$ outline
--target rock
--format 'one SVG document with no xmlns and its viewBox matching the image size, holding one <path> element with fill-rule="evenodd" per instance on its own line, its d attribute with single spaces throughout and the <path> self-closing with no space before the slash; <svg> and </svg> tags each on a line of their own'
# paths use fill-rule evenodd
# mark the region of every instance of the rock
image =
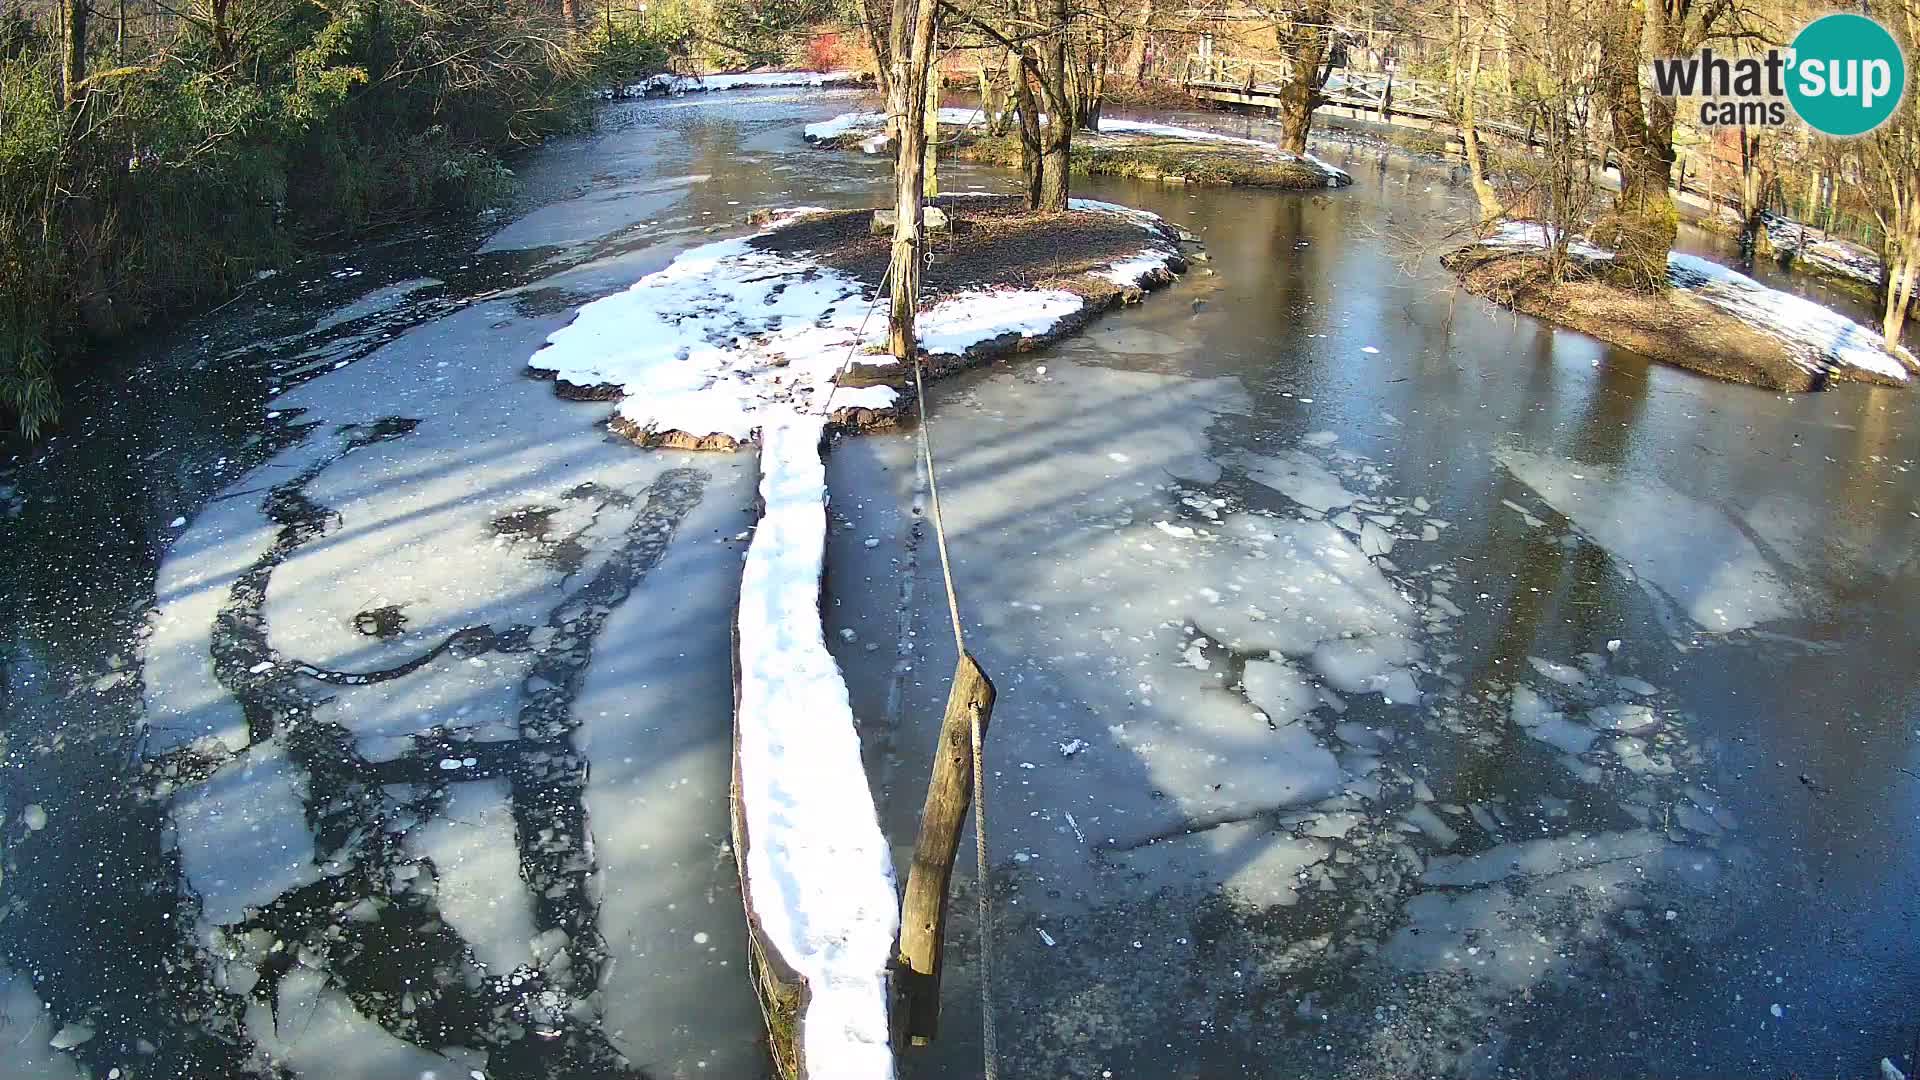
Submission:
<svg viewBox="0 0 1920 1080">
<path fill-rule="evenodd" d="M 95 1036 L 94 1028 L 86 1024 L 76 1023 L 66 1025 L 50 1040 L 49 1045 L 55 1050 L 68 1050 L 88 1042 Z"/>
<path fill-rule="evenodd" d="M 22 820 L 29 831 L 36 832 L 44 828 L 48 822 L 48 816 L 44 808 L 37 803 L 26 806 L 22 813 Z"/>
</svg>

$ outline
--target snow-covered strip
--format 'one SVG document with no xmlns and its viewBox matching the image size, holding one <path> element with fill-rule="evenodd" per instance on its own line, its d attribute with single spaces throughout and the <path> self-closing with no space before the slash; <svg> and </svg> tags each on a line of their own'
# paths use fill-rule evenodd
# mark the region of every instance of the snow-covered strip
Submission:
<svg viewBox="0 0 1920 1080">
<path fill-rule="evenodd" d="M 1011 334 L 1034 338 L 1049 331 L 1061 320 L 1077 312 L 1087 302 L 1074 293 L 1058 290 L 1006 290 L 978 290 L 954 296 L 935 305 L 916 319 L 916 331 L 922 349 L 932 355 L 960 355 L 974 345 Z"/>
<path fill-rule="evenodd" d="M 1290 161 L 1305 161 L 1328 173 L 1330 187 L 1352 182 L 1350 175 L 1310 154 L 1296 155 L 1271 142 L 1195 128 L 1151 122 L 1102 117 L 1099 126 L 1100 134 L 1144 136 L 1188 141 L 1220 143 L 1248 147 Z M 804 133 L 807 139 L 816 141 L 839 137 L 850 133 L 877 130 L 884 126 L 886 116 L 881 112 L 850 112 L 805 126 Z M 944 107 L 940 110 L 939 124 L 965 127 L 984 122 L 985 114 L 979 109 Z"/>
<path fill-rule="evenodd" d="M 833 138 L 853 132 L 884 128 L 886 117 L 885 112 L 850 112 L 837 115 L 827 120 L 808 124 L 803 130 L 805 138 L 816 141 Z M 964 127 L 985 121 L 985 113 L 977 108 L 943 107 L 939 110 L 939 124 Z"/>
<path fill-rule="evenodd" d="M 1308 162 L 1320 168 L 1328 174 L 1328 186 L 1335 187 L 1352 183 L 1352 176 L 1344 170 L 1330 164 L 1310 153 L 1306 153 L 1301 156 Z"/>
<path fill-rule="evenodd" d="M 1803 297 L 1770 288 L 1745 275 L 1693 255 L 1669 253 L 1669 279 L 1673 285 L 1734 316 L 1766 330 L 1787 342 L 1797 361 L 1812 371 L 1831 363 L 1857 368 L 1903 381 L 1909 377 L 1906 367 L 1886 351 L 1884 336 Z"/>
<path fill-rule="evenodd" d="M 1093 272 L 1095 276 L 1123 287 L 1138 286 L 1161 273 L 1170 271 L 1173 253 L 1161 248 L 1147 248 L 1129 258 L 1121 260 L 1102 270 Z"/>
<path fill-rule="evenodd" d="M 1168 227 L 1164 219 L 1153 213 L 1114 203 L 1089 198 L 1071 197 L 1068 205 L 1070 210 L 1109 214 L 1128 219 L 1147 231 L 1159 235 L 1165 235 Z"/>
<path fill-rule="evenodd" d="M 826 526 L 822 417 L 787 416 L 768 424 L 762 433 L 760 492 L 765 510 L 747 554 L 740 591 L 738 744 L 748 897 L 768 943 L 806 980 L 811 995 L 800 1021 L 799 1046 L 810 1076 L 840 1080 L 892 1077 L 886 975 L 898 919 L 891 858 L 870 793 L 845 684 L 825 642 L 818 608 Z"/>
<path fill-rule="evenodd" d="M 859 82 L 860 74 L 852 71 L 832 71 L 828 72 L 797 71 L 787 72 L 693 75 L 659 74 L 625 87 L 626 96 L 641 96 L 651 93 L 684 93 L 723 90 L 792 87 L 822 87 Z"/>
<path fill-rule="evenodd" d="M 1101 117 L 1098 130 L 1103 134 L 1133 134 L 1193 141 L 1216 142 L 1247 146 L 1284 154 L 1274 143 L 1200 129 L 1149 122 Z"/>
<path fill-rule="evenodd" d="M 1482 241 L 1483 245 L 1491 247 L 1521 248 L 1526 247 L 1545 249 L 1548 245 L 1548 230 L 1544 224 L 1536 221 L 1512 220 L 1502 222 L 1492 234 Z M 1610 261 L 1615 257 L 1613 252 L 1595 245 L 1579 236 L 1569 236 L 1567 243 L 1567 251 L 1575 257 L 1595 261 Z"/>
<path fill-rule="evenodd" d="M 1812 372 L 1836 365 L 1855 368 L 1903 381 L 1909 378 L 1908 366 L 1886 351 L 1884 336 L 1808 299 L 1768 287 L 1737 271 L 1689 254 L 1670 251 L 1668 261 L 1669 284 L 1783 341 L 1799 365 Z M 1544 228 L 1535 222 L 1505 222 L 1485 244 L 1503 247 L 1544 247 Z M 1614 253 L 1576 237 L 1569 242 L 1569 251 L 1579 257 L 1599 261 L 1612 260 Z"/>
</svg>

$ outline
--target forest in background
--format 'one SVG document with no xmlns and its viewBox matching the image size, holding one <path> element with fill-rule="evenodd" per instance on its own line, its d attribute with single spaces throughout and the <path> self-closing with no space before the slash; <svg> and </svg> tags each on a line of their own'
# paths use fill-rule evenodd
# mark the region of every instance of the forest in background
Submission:
<svg viewBox="0 0 1920 1080">
<path fill-rule="evenodd" d="M 55 421 L 63 379 L 139 326 L 222 299 L 261 271 L 362 230 L 441 211 L 468 212 L 499 204 L 515 187 L 503 155 L 587 123 L 595 90 L 670 68 L 743 67 L 782 61 L 803 41 L 792 30 L 832 16 L 823 0 L 633 0 L 592 8 L 576 0 L 9 0 L 0 10 L 0 425 L 32 438 Z"/>
<path fill-rule="evenodd" d="M 45 430 L 56 415 L 61 376 L 97 359 L 131 328 L 221 299 L 259 272 L 357 231 L 438 211 L 467 212 L 501 203 L 515 184 L 502 156 L 588 122 L 594 92 L 655 72 L 846 66 L 872 71 L 898 114 L 902 92 L 978 89 L 992 127 L 1017 141 L 1029 204 L 1039 210 L 1065 206 L 1073 131 L 1097 129 L 1104 103 L 1134 101 L 1194 105 L 1178 89 L 1193 52 L 1282 62 L 1286 97 L 1274 114 L 1283 148 L 1302 150 L 1336 73 L 1376 71 L 1447 87 L 1449 155 L 1471 174 L 1484 228 L 1517 217 L 1547 224 L 1552 266 L 1564 266 L 1568 240 L 1584 234 L 1617 249 L 1624 286 L 1659 290 L 1679 217 L 1674 190 L 1705 184 L 1720 224 L 1741 233 L 1749 253 L 1768 253 L 1767 214 L 1778 211 L 1865 243 L 1882 257 L 1883 332 L 1896 341 L 1913 296 L 1920 237 L 1920 103 L 1911 92 L 1893 121 L 1860 140 L 1813 138 L 1802 126 L 1701 128 L 1646 83 L 1649 60 L 1710 46 L 1730 54 L 1784 44 L 1822 9 L 1808 0 L 963 0 L 926 0 L 937 27 L 930 46 L 942 78 L 894 88 L 895 24 L 923 5 L 885 0 L 0 0 L 0 294 L 0 429 Z M 1913 50 L 1917 0 L 1867 0 L 1867 8 Z M 1498 131 L 1527 130 L 1525 149 Z"/>
</svg>

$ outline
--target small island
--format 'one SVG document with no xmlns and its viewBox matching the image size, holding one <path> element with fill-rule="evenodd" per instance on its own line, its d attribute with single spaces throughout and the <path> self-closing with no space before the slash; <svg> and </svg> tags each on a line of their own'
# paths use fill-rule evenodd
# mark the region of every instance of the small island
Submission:
<svg viewBox="0 0 1920 1080">
<path fill-rule="evenodd" d="M 1295 154 L 1268 142 L 1189 127 L 1102 117 L 1097 131 L 1083 130 L 1074 133 L 1070 154 L 1071 170 L 1084 175 L 1108 175 L 1163 182 L 1237 186 L 1285 190 L 1314 190 L 1351 184 L 1349 174 L 1307 153 Z M 1022 163 L 1020 140 L 1006 116 L 995 122 L 984 110 L 949 107 L 940 109 L 941 155 L 954 159 L 1017 169 Z M 807 127 L 806 138 L 817 147 L 880 153 L 889 147 L 882 113 L 848 113 Z"/>
</svg>

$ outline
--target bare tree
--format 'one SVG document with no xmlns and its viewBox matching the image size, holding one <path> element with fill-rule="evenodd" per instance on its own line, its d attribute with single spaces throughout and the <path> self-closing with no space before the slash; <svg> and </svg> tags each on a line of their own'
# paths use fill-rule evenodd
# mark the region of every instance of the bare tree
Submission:
<svg viewBox="0 0 1920 1080">
<path fill-rule="evenodd" d="M 895 133 L 895 219 L 890 264 L 890 352 L 896 359 L 911 363 L 916 355 L 915 319 L 919 293 L 924 235 L 924 207 L 928 102 L 933 53 L 940 9 L 939 0 L 893 0 L 887 51 L 889 70 L 886 78 L 888 111 Z"/>
</svg>

